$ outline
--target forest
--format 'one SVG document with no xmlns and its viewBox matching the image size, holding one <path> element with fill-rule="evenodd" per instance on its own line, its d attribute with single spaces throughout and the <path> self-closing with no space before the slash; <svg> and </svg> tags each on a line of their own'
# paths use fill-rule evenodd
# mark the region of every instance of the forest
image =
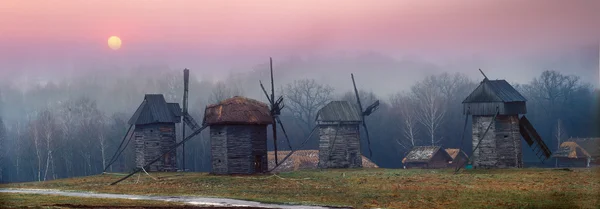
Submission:
<svg viewBox="0 0 600 209">
<path fill-rule="evenodd" d="M 127 122 L 147 93 L 163 93 L 168 102 L 181 102 L 183 95 L 183 69 L 170 69 L 164 66 L 147 66 L 116 74 L 92 71 L 58 81 L 37 84 L 26 88 L 18 88 L 16 82 L 4 81 L 0 84 L 0 182 L 43 181 L 70 177 L 100 174 L 118 147 L 129 126 Z M 454 148 L 460 147 L 465 120 L 461 103 L 483 78 L 475 80 L 463 73 L 437 72 L 416 81 L 410 87 L 385 95 L 369 90 L 369 83 L 361 83 L 358 76 L 357 83 L 363 105 L 380 100 L 380 108 L 366 119 L 370 134 L 373 162 L 384 168 L 400 168 L 402 158 L 412 146 L 433 145 Z M 527 98 L 527 116 L 550 148 L 554 151 L 561 142 L 571 137 L 598 137 L 600 91 L 580 78 L 565 71 L 547 70 L 526 83 L 510 83 Z M 356 102 L 354 92 L 340 89 L 320 80 L 301 77 L 284 71 L 288 66 L 284 63 L 275 66 L 276 96 L 283 95 L 285 105 L 281 117 L 291 144 L 282 136 L 278 137 L 278 150 L 285 150 L 297 147 L 306 138 L 313 127 L 316 112 L 331 100 L 345 100 Z M 269 71 L 266 65 L 261 65 L 248 72 L 231 73 L 228 78 L 217 82 L 195 76 L 190 78 L 190 113 L 198 122 L 202 121 L 204 107 L 233 96 L 244 96 L 267 102 L 258 82 L 269 83 Z M 185 170 L 205 173 L 210 170 L 210 144 L 207 130 L 186 143 Z M 131 145 L 109 168 L 110 172 L 130 172 L 134 167 L 134 153 Z M 527 145 L 523 144 L 524 161 L 526 165 L 537 165 L 539 161 Z M 471 150 L 470 119 L 467 118 L 464 148 L 469 155 Z M 314 136 L 302 149 L 318 149 L 317 140 Z M 177 150 L 178 164 L 182 168 L 182 148 Z M 363 154 L 369 153 L 365 142 L 361 142 Z M 340 75 L 348 77 L 348 87 L 352 86 L 349 73 Z M 274 145 L 269 131 L 269 150 Z M 554 166 L 553 161 L 546 161 L 546 166 Z"/>
</svg>

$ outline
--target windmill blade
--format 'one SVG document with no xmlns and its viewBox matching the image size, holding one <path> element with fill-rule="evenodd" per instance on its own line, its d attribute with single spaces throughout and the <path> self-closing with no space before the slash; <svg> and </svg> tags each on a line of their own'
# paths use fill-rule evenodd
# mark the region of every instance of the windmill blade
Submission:
<svg viewBox="0 0 600 209">
<path fill-rule="evenodd" d="M 192 130 L 196 130 L 200 127 L 199 125 L 193 118 L 189 113 L 185 113 L 184 117 L 183 115 L 183 120 L 187 126 L 188 125 Z"/>
<path fill-rule="evenodd" d="M 358 106 L 359 106 L 359 110 L 362 116 L 362 110 L 363 112 L 362 106 L 359 95 L 355 82 L 355 80 L 353 74 L 351 74 L 351 76 L 356 97 Z M 364 118 L 363 119 L 364 121 Z"/>
<path fill-rule="evenodd" d="M 269 102 L 269 103 L 273 104 L 273 102 L 270 98 L 270 97 L 265 89 L 263 83 L 262 85 L 262 81 L 259 80 L 260 86 L 263 92 L 267 98 Z"/>
<path fill-rule="evenodd" d="M 364 116 L 368 116 L 378 109 L 380 102 L 379 104 L 379 100 L 378 100 L 366 108 L 364 112 L 363 113 Z"/>
<path fill-rule="evenodd" d="M 291 152 L 294 149 L 291 147 L 291 143 L 288 136 L 286 131 L 282 123 L 280 118 L 278 117 L 280 116 L 276 116 L 276 120 L 277 122 L 280 126 L 285 137 L 288 144 L 288 146 Z"/>
<path fill-rule="evenodd" d="M 364 120 L 362 124 L 365 130 L 365 133 L 367 137 L 367 144 L 369 151 L 369 158 L 370 160 L 372 156 L 372 152 L 370 144 L 370 138 L 367 126 L 365 122 Z"/>
<path fill-rule="evenodd" d="M 356 86 L 355 81 L 353 74 L 351 74 L 351 76 L 356 97 L 358 106 L 359 106 L 362 123 L 363 127 L 364 127 L 367 138 L 367 144 L 369 151 L 369 158 L 373 157 L 372 156 L 372 152 L 370 144 L 370 138 L 365 120 L 365 113 L 363 113 L 362 105 L 360 99 L 358 91 Z M 375 103 L 369 106 L 370 110 L 369 114 L 376 109 L 379 105 L 379 101 L 376 101 Z"/>
</svg>

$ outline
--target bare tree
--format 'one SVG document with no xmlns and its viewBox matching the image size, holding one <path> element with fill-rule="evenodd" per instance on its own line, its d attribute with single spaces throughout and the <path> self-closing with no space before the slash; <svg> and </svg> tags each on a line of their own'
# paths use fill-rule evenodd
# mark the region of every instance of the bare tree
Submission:
<svg viewBox="0 0 600 209">
<path fill-rule="evenodd" d="M 0 183 L 3 182 L 3 169 L 5 165 L 4 158 L 6 157 L 3 155 L 9 151 L 6 149 L 6 145 L 7 133 L 6 128 L 4 124 L 2 116 L 0 114 Z"/>
<path fill-rule="evenodd" d="M 442 95 L 434 76 L 430 76 L 423 81 L 419 83 L 412 87 L 412 92 L 415 96 L 415 98 L 418 103 L 418 108 L 416 109 L 417 115 L 416 119 L 423 125 L 424 125 L 430 137 L 431 145 L 435 145 L 440 142 L 441 139 L 437 139 L 436 136 L 437 132 L 443 121 L 447 110 L 445 106 L 445 102 Z"/>
<path fill-rule="evenodd" d="M 181 92 L 183 92 L 183 79 L 181 75 L 174 71 L 168 71 L 170 72 L 163 73 L 161 77 L 162 78 L 159 78 L 157 82 L 159 82 L 159 87 L 162 92 L 164 92 L 165 98 L 168 102 L 177 102 L 181 100 Z"/>
<path fill-rule="evenodd" d="M 239 88 L 233 85 L 228 85 L 221 81 L 216 83 L 212 90 L 210 101 L 212 103 L 217 103 L 223 100 L 230 98 L 234 96 L 244 96 L 243 91 Z"/>
<path fill-rule="evenodd" d="M 296 80 L 284 87 L 282 91 L 285 96 L 286 100 L 285 104 L 288 110 L 292 113 L 293 117 L 302 123 L 306 129 L 304 130 L 307 132 L 312 129 L 317 111 L 332 99 L 334 89 L 328 85 L 323 85 L 318 83 L 313 79 L 304 79 L 300 80 Z"/>
<path fill-rule="evenodd" d="M 31 126 L 30 124 L 30 129 L 32 137 L 33 145 L 34 145 L 35 153 L 37 161 L 37 180 L 41 182 L 41 173 L 42 167 L 41 169 L 42 164 L 41 157 L 42 153 L 41 142 L 39 134 L 40 126 L 39 122 L 33 120 Z"/>
<path fill-rule="evenodd" d="M 396 138 L 397 143 L 401 146 L 407 150 L 409 150 L 420 143 L 419 139 L 416 137 L 419 131 L 418 126 L 417 111 L 416 113 L 417 105 L 413 95 L 412 97 L 409 93 L 398 93 L 390 97 L 390 102 L 392 106 L 392 111 L 398 116 L 399 120 L 399 127 L 402 131 L 403 134 L 403 138 Z"/>
<path fill-rule="evenodd" d="M 554 136 L 557 141 L 557 150 L 561 149 L 560 148 L 561 143 L 567 136 L 566 130 L 564 128 L 560 119 L 558 119 L 556 123 L 554 134 L 556 136 Z M 555 167 L 558 167 L 558 158 L 556 158 L 555 165 Z"/>
<path fill-rule="evenodd" d="M 55 176 L 53 153 L 54 149 L 54 140 L 55 136 L 54 132 L 56 129 L 55 124 L 55 119 L 52 113 L 48 110 L 44 110 L 38 115 L 37 124 L 38 122 L 37 129 L 38 133 L 38 137 L 41 137 L 45 146 L 46 156 L 44 174 L 43 180 L 46 181 L 48 176 L 48 170 L 52 170 L 51 176 Z"/>
<path fill-rule="evenodd" d="M 107 129 L 107 118 L 102 113 L 98 111 L 97 117 L 97 121 L 98 127 L 96 128 L 100 131 L 98 131 L 98 138 L 99 146 L 101 154 L 102 168 L 106 168 L 106 151 L 108 147 L 108 141 L 105 133 Z"/>
</svg>

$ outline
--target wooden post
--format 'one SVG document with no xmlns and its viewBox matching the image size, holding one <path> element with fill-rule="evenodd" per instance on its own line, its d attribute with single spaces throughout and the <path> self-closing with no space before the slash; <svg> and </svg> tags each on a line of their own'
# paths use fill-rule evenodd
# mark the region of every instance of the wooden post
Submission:
<svg viewBox="0 0 600 209">
<path fill-rule="evenodd" d="M 275 108 L 274 91 L 274 87 L 273 68 L 273 64 L 271 56 L 270 59 L 270 63 L 271 83 L 271 94 L 270 96 L 272 116 L 273 122 L 272 126 L 274 145 L 275 163 L 278 164 L 277 147 L 277 140 L 276 131 L 277 127 L 275 122 L 276 118 L 276 117 L 274 114 Z"/>
<path fill-rule="evenodd" d="M 184 87 L 183 106 L 183 117 L 186 117 L 188 113 L 188 96 L 189 76 L 189 69 L 185 68 L 187 69 L 184 69 Z M 185 173 L 185 144 L 182 144 L 182 169 Z M 182 140 L 186 138 L 185 131 L 185 123 L 182 123 Z"/>
</svg>

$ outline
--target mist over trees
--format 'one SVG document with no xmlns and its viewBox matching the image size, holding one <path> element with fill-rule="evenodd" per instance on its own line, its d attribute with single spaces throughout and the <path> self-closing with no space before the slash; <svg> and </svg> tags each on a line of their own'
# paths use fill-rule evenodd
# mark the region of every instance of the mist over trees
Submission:
<svg viewBox="0 0 600 209">
<path fill-rule="evenodd" d="M 168 102 L 181 102 L 183 94 L 183 70 L 170 70 L 165 67 L 146 67 L 117 75 L 87 74 L 55 82 L 43 83 L 24 89 L 10 82 L 0 82 L 0 182 L 39 181 L 101 173 L 108 164 L 128 129 L 127 121 L 142 101 L 145 93 L 163 93 Z M 379 109 L 366 118 L 373 152 L 372 161 L 383 167 L 400 167 L 402 158 L 411 147 L 422 145 L 435 145 L 450 148 L 460 147 L 465 121 L 461 102 L 478 84 L 480 80 L 471 80 L 466 74 L 442 72 L 423 78 L 407 89 L 398 89 L 394 94 L 384 95 L 368 90 L 369 85 L 356 78 L 363 107 L 377 100 L 381 103 Z M 576 76 L 554 71 L 546 71 L 526 84 L 513 84 L 527 99 L 528 117 L 552 151 L 558 146 L 559 141 L 572 137 L 589 137 L 598 136 L 598 108 L 600 93 Z M 277 78 L 288 72 L 281 70 L 275 73 L 276 96 L 283 95 L 285 105 L 281 117 L 292 147 L 296 148 L 308 135 L 314 126 L 316 112 L 330 101 L 339 100 L 356 101 L 348 74 L 348 88 L 338 89 L 323 81 L 296 76 L 294 80 L 282 82 Z M 259 79 L 266 85 L 270 80 L 267 67 L 261 64 L 254 71 L 232 74 L 222 81 L 205 80 L 191 72 L 190 83 L 190 113 L 198 122 L 202 121 L 204 108 L 208 105 L 236 95 L 249 97 L 265 102 L 267 101 L 259 85 Z M 192 171 L 210 171 L 210 144 L 207 130 L 186 143 L 185 169 Z M 134 168 L 134 157 L 133 147 L 130 142 L 125 150 L 107 170 L 111 172 L 128 172 Z M 470 118 L 466 118 L 467 122 L 464 147 L 467 154 L 471 152 L 471 133 Z M 525 162 L 538 162 L 529 147 L 523 144 Z M 313 136 L 303 149 L 318 149 L 317 134 Z M 282 135 L 278 135 L 278 150 L 287 150 L 289 145 Z M 361 148 L 364 155 L 369 155 L 363 130 Z M 181 147 L 178 151 L 178 166 L 182 167 L 182 152 Z M 274 147 L 269 129 L 269 150 Z M 178 141 L 182 140 L 178 123 Z"/>
</svg>

